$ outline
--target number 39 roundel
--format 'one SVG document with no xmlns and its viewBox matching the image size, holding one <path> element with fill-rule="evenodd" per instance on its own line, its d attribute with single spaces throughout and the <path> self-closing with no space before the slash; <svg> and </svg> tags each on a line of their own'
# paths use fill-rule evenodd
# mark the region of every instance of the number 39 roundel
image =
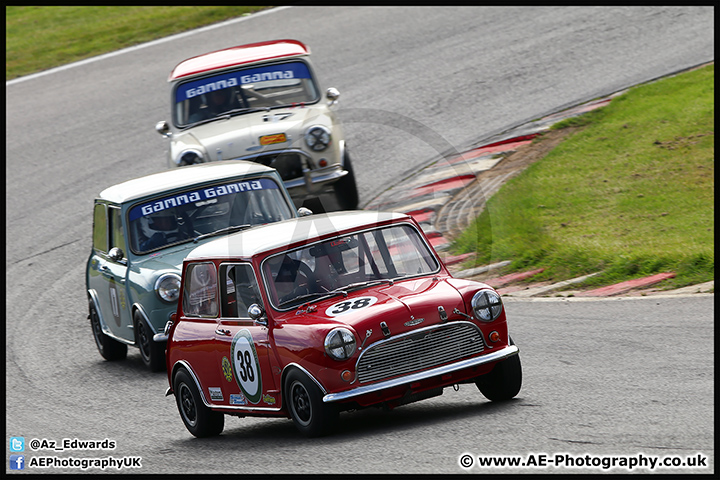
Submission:
<svg viewBox="0 0 720 480">
<path fill-rule="evenodd" d="M 247 400 L 253 404 L 257 404 L 260 400 L 262 392 L 262 382 L 258 357 L 252 337 L 251 333 L 246 329 L 241 329 L 235 335 L 232 341 L 231 351 L 233 372 L 236 380 Z"/>
<path fill-rule="evenodd" d="M 332 317 L 352 313 L 370 306 L 377 302 L 377 297 L 366 296 L 364 297 L 359 297 L 345 300 L 337 303 L 327 308 L 325 312 L 326 315 Z"/>
</svg>

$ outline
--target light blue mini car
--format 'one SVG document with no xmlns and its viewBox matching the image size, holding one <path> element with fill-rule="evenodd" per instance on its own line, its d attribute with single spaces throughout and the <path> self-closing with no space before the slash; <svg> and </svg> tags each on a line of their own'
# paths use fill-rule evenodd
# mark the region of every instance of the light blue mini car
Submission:
<svg viewBox="0 0 720 480">
<path fill-rule="evenodd" d="M 126 358 L 128 345 L 138 346 L 143 361 L 153 372 L 165 369 L 165 338 L 161 333 L 171 314 L 177 310 L 181 265 L 187 253 L 204 242 L 225 234 L 299 216 L 277 170 L 253 162 L 227 161 L 175 169 L 131 180 L 103 190 L 94 203 L 92 247 L 86 270 L 86 287 L 89 303 L 89 317 L 95 342 L 100 353 L 106 360 L 120 360 Z"/>
</svg>

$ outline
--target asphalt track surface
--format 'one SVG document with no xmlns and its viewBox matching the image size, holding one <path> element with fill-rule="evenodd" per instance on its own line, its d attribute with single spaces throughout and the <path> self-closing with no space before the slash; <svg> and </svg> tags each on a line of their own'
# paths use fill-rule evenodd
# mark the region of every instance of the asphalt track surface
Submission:
<svg viewBox="0 0 720 480">
<path fill-rule="evenodd" d="M 513 300 L 506 303 L 511 333 L 520 347 L 525 374 L 523 390 L 513 402 L 492 405 L 471 386 L 389 412 L 373 409 L 341 415 L 340 431 L 335 436 L 311 441 L 300 437 L 288 419 L 227 419 L 224 434 L 212 440 L 195 440 L 183 427 L 172 399 L 164 397 L 165 375 L 146 372 L 136 349 L 121 363 L 105 362 L 97 355 L 87 319 L 84 270 L 89 250 L 93 196 L 109 185 L 165 168 L 163 141 L 153 128 L 156 121 L 168 118 L 167 73 L 183 58 L 227 46 L 274 38 L 297 38 L 310 45 L 321 84 L 341 90 L 340 110 L 357 172 L 363 204 L 389 186 L 448 151 L 461 151 L 516 125 L 628 87 L 714 60 L 714 9 L 689 7 L 605 8 L 351 8 L 297 7 L 279 9 L 6 84 L 6 433 L 27 439 L 26 457 L 90 458 L 142 456 L 142 468 L 128 473 L 493 473 L 530 472 L 599 473 L 603 468 L 461 468 L 460 456 L 553 454 L 635 456 L 706 456 L 707 468 L 666 469 L 662 472 L 714 473 L 714 296 L 559 301 Z M 118 446 L 112 451 L 29 451 L 30 439 L 65 440 L 114 440 Z M 63 468 L 31 470 L 40 473 L 82 471 Z"/>
</svg>

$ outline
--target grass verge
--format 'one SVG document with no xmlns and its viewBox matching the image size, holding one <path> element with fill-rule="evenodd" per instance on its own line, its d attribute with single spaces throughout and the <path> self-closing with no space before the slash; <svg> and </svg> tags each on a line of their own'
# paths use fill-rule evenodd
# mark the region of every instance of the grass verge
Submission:
<svg viewBox="0 0 720 480">
<path fill-rule="evenodd" d="M 470 227 L 453 242 L 452 253 L 477 252 L 476 265 L 512 259 L 509 271 L 545 267 L 543 274 L 534 280 L 562 280 L 597 271 L 603 271 L 583 286 L 599 286 L 666 271 L 676 271 L 676 278 L 665 282 L 666 287 L 679 287 L 714 279 L 714 64 L 706 67 L 633 88 L 604 107 L 578 118 L 557 124 L 554 128 L 582 127 L 545 157 L 529 167 L 488 200 L 486 208 Z"/>
<path fill-rule="evenodd" d="M 255 12 L 269 7 L 236 6 L 19 6 L 6 6 L 6 81 L 11 79 L 135 45 L 174 34 Z"/>
</svg>

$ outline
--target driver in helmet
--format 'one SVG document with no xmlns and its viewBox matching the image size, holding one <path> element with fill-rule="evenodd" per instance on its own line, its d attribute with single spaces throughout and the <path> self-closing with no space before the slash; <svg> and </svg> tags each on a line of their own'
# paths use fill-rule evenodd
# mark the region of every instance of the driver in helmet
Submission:
<svg viewBox="0 0 720 480">
<path fill-rule="evenodd" d="M 191 123 L 210 118 L 220 115 L 234 108 L 232 89 L 228 88 L 217 90 L 205 94 L 206 102 L 206 106 L 191 114 L 189 120 Z"/>
<path fill-rule="evenodd" d="M 148 251 L 165 245 L 179 239 L 179 234 L 177 221 L 174 215 L 154 215 L 147 217 L 142 217 L 141 222 L 141 227 L 146 240 L 140 243 L 141 250 Z"/>
</svg>

